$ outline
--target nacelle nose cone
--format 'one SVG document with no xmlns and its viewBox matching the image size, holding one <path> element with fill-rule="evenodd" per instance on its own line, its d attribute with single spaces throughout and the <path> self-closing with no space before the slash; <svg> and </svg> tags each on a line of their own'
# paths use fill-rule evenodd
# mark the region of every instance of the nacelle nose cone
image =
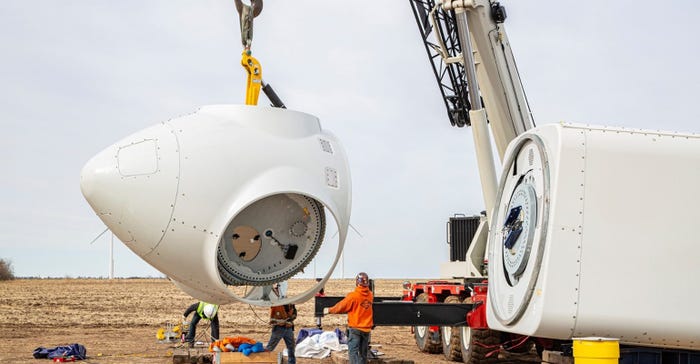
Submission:
<svg viewBox="0 0 700 364">
<path fill-rule="evenodd" d="M 165 124 L 160 124 L 134 134 L 110 146 L 88 161 L 81 173 L 81 189 L 84 196 L 93 209 L 114 234 L 135 252 L 142 256 L 151 252 L 162 238 L 171 217 L 176 197 L 179 174 L 179 153 L 175 136 L 171 129 Z"/>
</svg>

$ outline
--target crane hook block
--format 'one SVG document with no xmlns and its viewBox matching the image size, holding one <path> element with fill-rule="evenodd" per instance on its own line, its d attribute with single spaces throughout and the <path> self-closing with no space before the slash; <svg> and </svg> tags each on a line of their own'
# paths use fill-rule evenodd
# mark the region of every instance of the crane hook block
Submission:
<svg viewBox="0 0 700 364">
<path fill-rule="evenodd" d="M 261 0 L 244 1 L 240 0 L 235 0 L 235 5 L 238 12 L 241 13 L 244 7 L 251 7 L 253 11 L 253 16 L 256 17 L 261 13 L 263 6 L 263 1 Z M 245 4 L 248 3 L 250 4 Z"/>
<path fill-rule="evenodd" d="M 251 0 L 249 1 L 235 0 L 235 5 L 240 17 L 241 39 L 242 44 L 246 49 L 250 49 L 253 35 L 253 19 L 261 13 L 263 5 L 262 0 Z"/>
</svg>

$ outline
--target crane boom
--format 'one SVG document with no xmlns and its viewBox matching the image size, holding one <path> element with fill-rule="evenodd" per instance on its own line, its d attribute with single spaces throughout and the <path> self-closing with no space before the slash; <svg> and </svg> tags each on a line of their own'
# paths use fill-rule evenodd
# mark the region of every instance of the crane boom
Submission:
<svg viewBox="0 0 700 364">
<path fill-rule="evenodd" d="M 505 10 L 499 3 L 486 0 L 465 0 L 447 1 L 441 4 L 430 0 L 410 0 L 423 40 L 448 111 L 451 123 L 457 126 L 470 125 L 471 120 L 467 114 L 474 106 L 473 97 L 480 96 L 485 108 L 498 154 L 501 160 L 509 142 L 519 135 L 535 126 L 527 101 L 508 38 L 501 24 L 505 19 Z M 466 15 L 471 40 L 471 44 L 464 46 L 458 36 L 460 31 L 457 20 L 456 9 L 463 10 Z M 473 57 L 478 83 L 467 79 L 464 64 L 463 50 L 473 53 Z"/>
<path fill-rule="evenodd" d="M 534 122 L 531 115 L 511 48 L 505 31 L 501 25 L 505 18 L 505 9 L 497 2 L 491 2 L 487 0 L 476 0 L 472 1 L 454 1 L 443 4 L 445 10 L 453 9 L 461 4 L 465 10 L 471 36 L 479 89 L 485 106 L 499 157 L 502 161 L 507 146 L 517 136 L 534 127 Z"/>
</svg>

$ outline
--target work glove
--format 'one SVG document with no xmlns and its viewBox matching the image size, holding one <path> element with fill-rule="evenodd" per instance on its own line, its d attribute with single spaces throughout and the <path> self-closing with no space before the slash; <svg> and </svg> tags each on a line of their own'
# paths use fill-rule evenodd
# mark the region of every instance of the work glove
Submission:
<svg viewBox="0 0 700 364">
<path fill-rule="evenodd" d="M 242 353 L 246 356 L 249 356 L 252 351 L 252 347 L 253 345 L 246 343 L 244 343 L 239 346 L 238 351 Z"/>
<path fill-rule="evenodd" d="M 324 316 L 325 314 L 329 314 L 329 307 L 325 307 L 324 306 L 323 311 Z"/>
</svg>

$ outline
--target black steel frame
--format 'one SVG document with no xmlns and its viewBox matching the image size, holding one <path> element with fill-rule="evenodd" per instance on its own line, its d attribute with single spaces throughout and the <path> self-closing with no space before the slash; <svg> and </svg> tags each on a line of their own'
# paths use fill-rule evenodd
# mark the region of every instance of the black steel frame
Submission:
<svg viewBox="0 0 700 364">
<path fill-rule="evenodd" d="M 374 325 L 379 326 L 467 326 L 466 318 L 467 314 L 475 306 L 471 304 L 419 303 L 408 301 L 403 301 L 399 298 L 389 297 L 375 297 L 373 305 L 373 317 Z M 323 308 L 332 306 L 344 298 L 342 297 L 318 296 L 315 299 L 314 316 L 318 318 L 323 317 Z"/>
</svg>

